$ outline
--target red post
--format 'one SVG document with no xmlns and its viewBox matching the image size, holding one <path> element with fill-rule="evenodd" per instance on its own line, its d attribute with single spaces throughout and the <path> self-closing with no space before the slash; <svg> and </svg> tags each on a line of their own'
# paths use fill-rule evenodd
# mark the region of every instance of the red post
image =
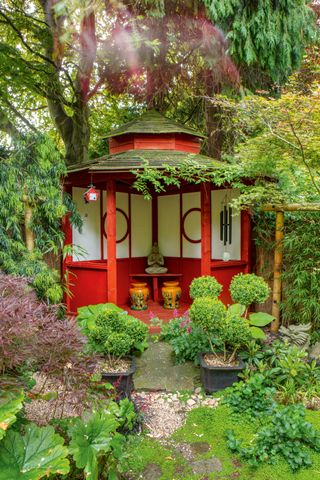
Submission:
<svg viewBox="0 0 320 480">
<path fill-rule="evenodd" d="M 117 271 L 116 248 L 116 188 L 114 180 L 111 179 L 107 181 L 106 191 L 107 189 L 107 200 L 106 204 L 107 220 L 107 264 L 108 268 L 107 272 L 108 286 L 108 302 L 117 304 Z"/>
<path fill-rule="evenodd" d="M 245 273 L 249 273 L 251 270 L 251 222 L 250 213 L 245 210 L 241 212 L 241 260 L 246 262 L 247 264 L 245 268 Z"/>
<path fill-rule="evenodd" d="M 62 230 L 64 234 L 64 246 L 68 245 L 72 245 L 72 227 L 70 221 L 70 212 L 67 212 L 62 221 Z M 62 272 L 63 278 L 62 280 L 66 282 L 66 288 L 68 293 L 70 288 L 70 283 L 68 277 L 67 268 L 68 262 L 72 261 L 72 255 L 68 255 L 63 259 L 62 268 Z M 71 311 L 71 296 L 64 292 L 64 301 L 66 305 L 66 309 L 67 313 Z M 72 196 L 72 185 L 64 185 L 64 191 Z"/>
<path fill-rule="evenodd" d="M 201 185 L 201 275 L 211 275 L 211 192 L 209 183 L 205 183 Z"/>
</svg>

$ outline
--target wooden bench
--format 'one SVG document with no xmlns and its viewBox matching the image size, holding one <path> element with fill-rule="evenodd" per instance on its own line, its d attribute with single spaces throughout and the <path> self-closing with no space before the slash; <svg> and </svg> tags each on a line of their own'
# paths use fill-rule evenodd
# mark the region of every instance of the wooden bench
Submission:
<svg viewBox="0 0 320 480">
<path fill-rule="evenodd" d="M 134 278 L 141 279 L 152 278 L 153 296 L 153 301 L 158 302 L 160 301 L 159 296 L 159 288 L 158 279 L 161 278 L 169 279 L 172 278 L 182 277 L 182 273 L 169 273 L 151 274 L 145 273 L 141 274 L 129 274 L 129 277 Z"/>
</svg>

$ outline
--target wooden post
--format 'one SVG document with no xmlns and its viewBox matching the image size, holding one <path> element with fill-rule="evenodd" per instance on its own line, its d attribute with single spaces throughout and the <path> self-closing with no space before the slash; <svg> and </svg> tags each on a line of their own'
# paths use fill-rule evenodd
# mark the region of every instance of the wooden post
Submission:
<svg viewBox="0 0 320 480">
<path fill-rule="evenodd" d="M 206 183 L 201 185 L 201 251 L 201 275 L 211 275 L 211 193 L 210 184 Z"/>
<path fill-rule="evenodd" d="M 107 189 L 107 199 L 106 203 L 107 221 L 107 229 L 106 227 L 107 235 L 107 269 L 108 291 L 108 302 L 112 303 L 117 304 L 117 271 L 116 248 L 116 191 L 115 180 L 111 179 L 107 181 L 106 191 Z"/>
<path fill-rule="evenodd" d="M 271 331 L 276 333 L 279 329 L 280 325 L 280 307 L 282 288 L 282 282 L 281 278 L 282 268 L 283 248 L 284 226 L 284 211 L 276 211 L 276 227 L 275 238 L 276 246 L 275 244 L 274 263 L 274 270 L 273 293 L 272 314 L 275 318 L 271 325 Z"/>
<path fill-rule="evenodd" d="M 251 224 L 249 211 L 245 210 L 241 212 L 241 260 L 246 262 L 245 273 L 251 272 Z"/>
</svg>

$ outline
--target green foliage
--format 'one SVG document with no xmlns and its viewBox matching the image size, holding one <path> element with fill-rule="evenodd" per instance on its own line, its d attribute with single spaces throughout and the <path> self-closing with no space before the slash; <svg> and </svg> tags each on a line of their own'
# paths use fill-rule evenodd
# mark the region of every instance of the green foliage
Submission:
<svg viewBox="0 0 320 480">
<path fill-rule="evenodd" d="M 276 3 L 271 0 L 262 0 L 258 1 L 248 0 L 204 0 L 214 23 L 225 31 L 230 42 L 230 53 L 238 64 L 246 65 L 258 69 L 268 74 L 273 81 L 281 82 L 300 66 L 303 57 L 305 44 L 309 41 L 314 40 L 316 35 L 313 14 L 306 0 L 300 0 L 293 5 L 290 0 L 284 0 Z"/>
<path fill-rule="evenodd" d="M 230 287 L 230 293 L 233 301 L 241 304 L 247 307 L 253 303 L 262 303 L 266 301 L 270 294 L 270 289 L 269 287 L 262 277 L 260 277 L 254 274 L 243 274 L 241 273 L 234 276 L 231 282 Z"/>
<path fill-rule="evenodd" d="M 272 413 L 276 405 L 274 399 L 276 391 L 275 388 L 266 385 L 266 378 L 261 374 L 258 373 L 254 375 L 246 382 L 241 381 L 236 383 L 231 387 L 224 391 L 223 403 L 228 404 L 234 412 L 252 417 L 256 417 L 264 415 L 268 415 Z"/>
<path fill-rule="evenodd" d="M 210 344 L 206 335 L 203 335 L 202 329 L 192 323 L 188 317 L 174 318 L 169 323 L 163 324 L 161 332 L 161 340 L 167 341 L 171 346 L 174 353 L 176 362 L 179 364 L 188 361 L 192 361 L 198 364 L 198 357 L 201 352 L 205 352 L 210 350 Z M 216 339 L 212 338 L 210 342 L 214 343 Z"/>
<path fill-rule="evenodd" d="M 261 327 L 264 327 L 271 323 L 275 318 L 271 315 L 263 312 L 259 312 L 257 313 L 251 313 L 245 320 L 250 328 L 250 332 L 253 338 L 257 340 L 267 338 Z M 243 316 L 246 311 L 246 306 L 239 304 L 233 304 L 228 307 L 228 313 L 227 311 L 228 316 Z"/>
<path fill-rule="evenodd" d="M 41 298 L 52 303 L 59 303 L 62 298 L 62 289 L 58 272 L 49 268 L 44 261 L 44 254 L 50 251 L 57 254 L 63 239 L 61 228 L 61 220 L 66 212 L 66 208 L 63 202 L 61 179 L 66 172 L 65 164 L 53 143 L 49 138 L 42 135 L 30 135 L 19 141 L 12 152 L 0 160 L 0 179 L 2 187 L 0 193 L 0 266 L 5 272 L 18 276 L 27 276 Z M 32 208 L 32 218 L 29 226 L 34 235 L 35 243 L 35 251 L 29 252 L 26 247 L 23 228 L 26 203 Z"/>
<path fill-rule="evenodd" d="M 232 431 L 227 431 L 227 442 L 230 449 L 248 462 L 252 467 L 256 467 L 265 462 L 274 464 L 278 455 L 283 456 L 290 466 L 293 472 L 305 467 L 310 467 L 312 463 L 307 447 L 320 453 L 320 432 L 314 429 L 310 423 L 305 420 L 305 408 L 301 405 L 292 405 L 286 408 L 281 407 L 271 416 L 268 424 L 261 427 L 253 440 L 247 445 L 237 439 Z"/>
<path fill-rule="evenodd" d="M 22 391 L 9 390 L 0 392 L 0 441 L 5 435 L 7 430 L 16 420 L 16 414 L 22 409 L 24 397 L 24 392 Z"/>
<path fill-rule="evenodd" d="M 220 294 L 222 290 L 222 285 L 212 276 L 204 276 L 193 279 L 190 285 L 190 297 L 194 300 L 200 297 L 204 297 L 217 298 Z"/>
<path fill-rule="evenodd" d="M 113 304 L 99 304 L 91 306 L 78 308 L 78 314 L 77 321 L 82 331 L 88 338 L 89 347 L 91 351 L 114 356 L 119 359 L 135 350 L 142 351 L 147 347 L 147 343 L 148 327 L 137 319 Z"/>
<path fill-rule="evenodd" d="M 98 480 L 100 473 L 104 468 L 110 480 L 117 477 L 117 462 L 122 454 L 122 448 L 124 444 L 124 437 L 117 432 L 119 424 L 114 415 L 107 412 L 93 412 L 89 418 L 81 419 L 75 419 L 74 423 L 70 428 L 68 432 L 71 439 L 70 441 L 69 450 L 73 457 L 78 468 L 83 469 L 86 477 L 91 480 Z"/>
<path fill-rule="evenodd" d="M 64 439 L 58 435 L 51 426 L 39 427 L 33 424 L 28 424 L 26 428 L 26 433 L 22 436 L 20 433 L 10 430 L 0 444 L 0 480 L 37 480 L 52 474 L 58 473 L 63 475 L 68 473 L 69 469 L 69 462 L 67 458 L 68 452 L 68 448 L 64 446 Z"/>
<path fill-rule="evenodd" d="M 315 362 L 308 362 L 307 353 L 299 348 L 280 341 L 276 341 L 271 346 L 263 348 L 250 348 L 247 353 L 242 354 L 243 358 L 249 360 L 248 365 L 252 374 L 257 371 L 265 377 L 265 386 L 274 387 L 277 391 L 277 400 L 284 404 L 295 403 L 301 401 L 308 401 L 314 397 L 318 398 L 320 395 L 320 369 Z M 250 370 L 244 373 L 250 378 Z"/>
<path fill-rule="evenodd" d="M 284 241 L 284 271 L 282 277 L 284 283 L 283 298 L 281 308 L 283 321 L 287 323 L 311 323 L 315 332 L 320 327 L 320 304 L 319 300 L 320 282 L 320 252 L 318 246 L 318 239 L 320 235 L 320 212 L 310 213 L 304 212 L 289 216 L 287 215 L 285 221 L 286 227 Z"/>
<path fill-rule="evenodd" d="M 110 354 L 116 357 L 123 357 L 129 354 L 132 349 L 134 345 L 133 340 L 127 333 L 121 332 L 111 332 L 108 336 L 103 346 L 103 353 Z"/>
<path fill-rule="evenodd" d="M 190 308 L 190 318 L 194 324 L 202 329 L 206 333 L 211 335 L 215 335 L 219 333 L 223 328 L 225 322 L 226 314 L 226 308 L 223 303 L 219 300 L 208 297 L 199 297 L 201 298 L 196 298 Z"/>
<path fill-rule="evenodd" d="M 229 360 L 230 361 L 234 360 L 236 353 L 240 348 L 245 347 L 252 337 L 247 321 L 239 315 L 234 314 L 230 315 L 223 303 L 219 300 L 206 297 L 200 297 L 195 300 L 190 308 L 190 318 L 194 324 L 204 331 L 208 338 L 212 352 L 222 348 L 224 353 L 224 360 L 227 361 L 227 352 L 231 350 Z M 212 336 L 214 340 L 213 343 Z"/>
</svg>

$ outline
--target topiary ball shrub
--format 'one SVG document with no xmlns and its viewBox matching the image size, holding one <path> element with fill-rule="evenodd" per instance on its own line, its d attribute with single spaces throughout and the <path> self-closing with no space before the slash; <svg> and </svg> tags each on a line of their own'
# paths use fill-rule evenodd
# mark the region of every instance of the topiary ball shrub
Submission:
<svg viewBox="0 0 320 480">
<path fill-rule="evenodd" d="M 121 358 L 129 354 L 133 346 L 134 342 L 132 338 L 126 333 L 122 332 L 118 333 L 113 331 L 109 336 L 107 340 L 104 345 L 106 353 L 113 355 L 116 357 Z"/>
<path fill-rule="evenodd" d="M 148 326 L 120 309 L 111 308 L 107 305 L 99 305 L 99 308 L 92 308 L 88 311 L 86 310 L 82 312 L 82 317 L 80 322 L 82 330 L 88 338 L 88 348 L 91 353 L 101 353 L 108 356 L 113 355 L 118 357 L 132 353 L 136 350 L 141 352 L 147 348 Z"/>
<path fill-rule="evenodd" d="M 217 281 L 215 277 L 209 276 L 203 276 L 193 279 L 190 285 L 190 297 L 194 300 L 198 298 L 203 297 L 217 298 L 220 294 L 222 290 L 222 285 Z"/>
<path fill-rule="evenodd" d="M 254 274 L 243 274 L 241 273 L 234 276 L 231 282 L 230 287 L 230 292 L 233 302 L 242 304 L 247 307 L 253 303 L 257 303 L 259 304 L 265 302 L 268 298 L 270 294 L 270 289 L 268 285 L 263 278 L 258 276 Z"/>
<path fill-rule="evenodd" d="M 214 334 L 219 332 L 223 327 L 226 317 L 226 307 L 220 300 L 208 297 L 200 297 L 195 299 L 195 300 L 190 308 L 190 318 L 193 323 L 198 326 L 204 331 L 208 333 Z"/>
</svg>

